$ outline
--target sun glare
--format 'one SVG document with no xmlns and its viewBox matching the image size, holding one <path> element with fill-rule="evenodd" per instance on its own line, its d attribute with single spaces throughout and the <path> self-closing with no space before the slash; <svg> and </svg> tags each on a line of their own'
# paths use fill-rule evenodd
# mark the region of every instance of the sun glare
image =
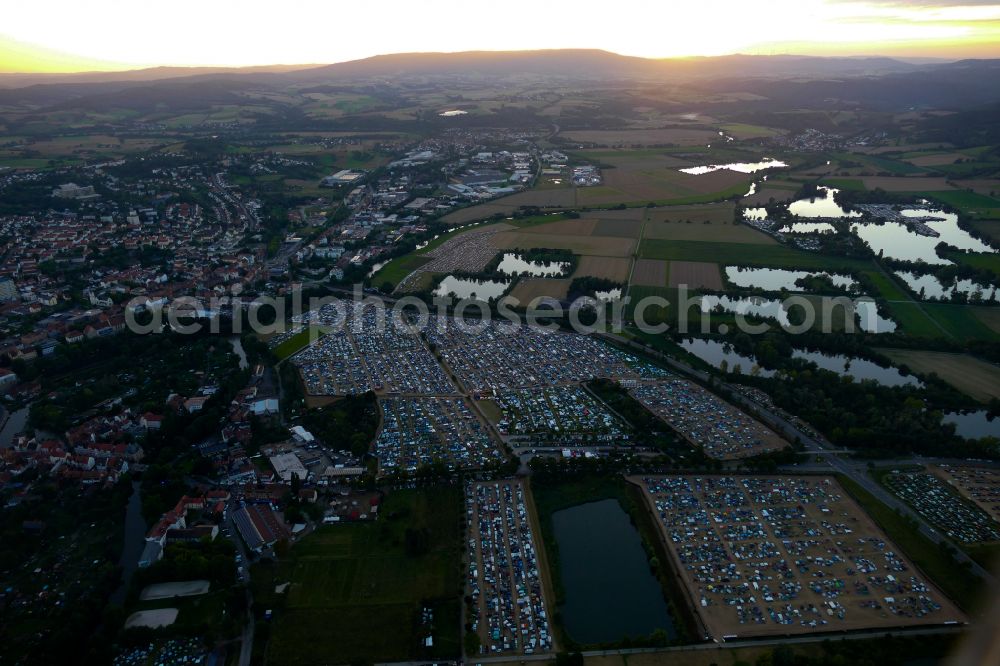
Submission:
<svg viewBox="0 0 1000 666">
<path fill-rule="evenodd" d="M 793 46 L 798 53 L 861 55 L 889 51 L 902 55 L 996 56 L 1000 51 L 1000 4 L 961 3 L 840 2 L 833 0 L 775 0 L 754 5 L 736 0 L 702 0 L 696 3 L 619 1 L 611 12 L 605 2 L 580 0 L 571 6 L 561 3 L 536 3 L 528 14 L 493 4 L 438 0 L 419 3 L 387 0 L 373 14 L 371 5 L 289 0 L 279 8 L 259 0 L 231 1 L 120 2 L 113 0 L 87 2 L 20 3 L 5 8 L 0 34 L 0 71 L 60 71 L 167 65 L 244 65 L 330 63 L 388 53 L 423 51 L 502 50 L 557 48 L 598 48 L 641 57 L 707 56 L 734 53 L 776 53 Z"/>
</svg>

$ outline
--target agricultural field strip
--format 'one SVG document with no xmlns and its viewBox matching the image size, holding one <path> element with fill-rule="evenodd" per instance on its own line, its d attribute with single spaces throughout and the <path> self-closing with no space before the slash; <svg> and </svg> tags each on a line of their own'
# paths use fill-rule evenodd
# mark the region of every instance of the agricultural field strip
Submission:
<svg viewBox="0 0 1000 666">
<path fill-rule="evenodd" d="M 939 591 L 926 582 L 866 514 L 828 477 L 734 477 L 654 476 L 630 479 L 641 487 L 659 526 L 694 608 L 714 640 L 742 637 L 962 622 L 966 619 Z"/>
<path fill-rule="evenodd" d="M 524 486 L 518 481 L 502 481 L 493 483 L 470 483 L 466 491 L 466 512 L 469 526 L 467 586 L 474 611 L 469 620 L 480 641 L 480 655 L 507 653 L 528 654 L 547 652 L 553 649 L 548 607 L 545 598 L 535 540 L 526 503 Z"/>
</svg>

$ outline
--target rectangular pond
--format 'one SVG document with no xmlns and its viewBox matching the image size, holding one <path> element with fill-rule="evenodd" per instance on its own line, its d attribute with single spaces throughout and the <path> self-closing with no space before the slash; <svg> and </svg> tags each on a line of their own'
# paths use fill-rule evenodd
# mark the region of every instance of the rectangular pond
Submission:
<svg viewBox="0 0 1000 666">
<path fill-rule="evenodd" d="M 653 575 L 638 532 L 617 500 L 610 499 L 583 504 L 559 511 L 552 515 L 555 536 L 558 547 L 559 572 L 565 591 L 565 603 L 559 608 L 567 634 L 574 640 L 585 645 L 615 642 L 627 636 L 635 637 L 646 636 L 658 629 L 665 630 L 671 639 L 676 635 L 659 582 Z"/>
</svg>

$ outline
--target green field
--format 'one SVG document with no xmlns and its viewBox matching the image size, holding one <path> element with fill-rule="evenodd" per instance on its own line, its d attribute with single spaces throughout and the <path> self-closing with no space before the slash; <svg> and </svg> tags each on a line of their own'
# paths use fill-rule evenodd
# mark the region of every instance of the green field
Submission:
<svg viewBox="0 0 1000 666">
<path fill-rule="evenodd" d="M 926 169 L 915 166 L 911 164 L 873 155 L 866 155 L 854 153 L 834 153 L 832 156 L 841 161 L 857 162 L 895 175 L 908 175 L 918 173 L 924 173 Z"/>
<path fill-rule="evenodd" d="M 255 606 L 275 611 L 265 658 L 271 666 L 363 663 L 460 657 L 461 554 L 463 543 L 461 531 L 462 491 L 455 487 L 436 487 L 416 490 L 395 490 L 386 495 L 376 522 L 356 522 L 321 527 L 296 545 L 276 564 L 258 564 L 253 571 Z M 433 648 L 423 648 L 422 641 L 427 632 L 419 626 L 422 607 L 434 608 Z M 275 593 L 275 585 L 291 583 L 283 594 Z"/>
<path fill-rule="evenodd" d="M 975 606 L 984 588 L 981 580 L 959 565 L 937 545 L 919 533 L 912 523 L 876 498 L 850 479 L 839 475 L 838 481 L 884 531 L 889 538 L 950 598 L 962 609 L 968 611 Z"/>
<path fill-rule="evenodd" d="M 1000 276 L 1000 254 L 980 253 L 972 253 L 954 252 L 945 252 L 945 257 L 954 262 L 970 266 L 977 269 L 983 269 L 991 271 Z"/>
<path fill-rule="evenodd" d="M 970 306 L 938 303 L 927 303 L 923 304 L 925 310 L 936 322 L 956 339 L 965 342 L 972 340 L 988 340 L 993 341 L 1000 340 L 1000 335 L 989 328 L 978 318 Z"/>
<path fill-rule="evenodd" d="M 272 350 L 275 356 L 280 360 L 284 360 L 290 357 L 308 345 L 311 340 L 311 336 L 318 338 L 320 334 L 324 332 L 322 328 L 316 327 L 305 328 L 305 329 L 283 341 Z"/>
<path fill-rule="evenodd" d="M 849 191 L 863 191 L 866 189 L 863 182 L 859 179 L 849 178 L 826 178 L 821 182 L 825 185 L 842 190 Z"/>
<path fill-rule="evenodd" d="M 381 269 L 371 278 L 370 283 L 378 289 L 386 282 L 390 283 L 394 289 L 405 277 L 418 268 L 431 261 L 431 258 L 417 254 L 410 254 L 392 260 Z"/>
<path fill-rule="evenodd" d="M 1000 217 L 1000 201 L 991 197 L 973 192 L 961 190 L 945 191 L 923 192 L 922 195 L 930 199 L 937 200 L 972 215 L 985 218 Z"/>
<path fill-rule="evenodd" d="M 929 316 L 922 311 L 920 305 L 914 302 L 905 303 L 893 302 L 889 304 L 890 317 L 899 324 L 905 334 L 917 337 L 929 337 L 934 338 L 945 337 L 944 333 Z"/>
<path fill-rule="evenodd" d="M 858 271 L 872 268 L 869 261 L 807 252 L 780 245 L 755 245 L 728 243 L 718 243 L 699 241 L 669 241 L 654 239 L 644 239 L 639 246 L 639 258 L 707 262 L 716 262 L 725 264 L 790 268 Z"/>
<path fill-rule="evenodd" d="M 892 279 L 883 272 L 875 270 L 863 271 L 875 286 L 879 293 L 871 296 L 880 296 L 885 299 L 890 301 L 899 300 L 909 300 L 908 294 Z"/>
</svg>

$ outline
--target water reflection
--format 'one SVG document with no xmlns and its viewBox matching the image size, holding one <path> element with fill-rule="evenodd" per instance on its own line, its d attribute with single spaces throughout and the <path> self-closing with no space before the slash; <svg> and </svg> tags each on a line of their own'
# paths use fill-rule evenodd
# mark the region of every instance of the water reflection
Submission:
<svg viewBox="0 0 1000 666">
<path fill-rule="evenodd" d="M 927 218 L 923 222 L 939 236 L 918 235 L 906 223 L 889 220 L 878 223 L 873 222 L 859 223 L 852 227 L 852 231 L 868 244 L 874 252 L 899 261 L 922 262 L 934 265 L 950 265 L 954 262 L 937 255 L 936 246 L 943 242 L 959 249 L 973 252 L 990 253 L 996 251 L 958 226 L 957 215 L 941 211 L 922 209 L 905 209 L 900 212 L 903 217 L 914 218 Z"/>
<path fill-rule="evenodd" d="M 679 346 L 717 369 L 723 369 L 723 361 L 728 372 L 734 372 L 737 368 L 743 374 L 755 374 L 765 377 L 771 377 L 775 375 L 775 371 L 761 368 L 754 357 L 741 354 L 733 350 L 731 345 L 715 340 L 710 340 L 695 338 L 680 341 Z"/>
<path fill-rule="evenodd" d="M 561 262 L 553 261 L 549 262 L 533 261 L 526 260 L 514 253 L 505 253 L 497 269 L 498 271 L 507 275 L 519 275 L 526 274 L 536 277 L 544 277 L 561 276 L 565 274 L 570 266 L 569 262 Z"/>
<path fill-rule="evenodd" d="M 710 173 L 719 170 L 730 170 L 742 173 L 752 173 L 771 168 L 787 167 L 788 165 L 782 161 L 769 158 L 765 158 L 760 162 L 733 163 L 714 165 L 707 165 L 678 169 L 683 173 L 694 175 L 700 175 Z"/>
<path fill-rule="evenodd" d="M 895 274 L 903 280 L 913 292 L 921 295 L 922 299 L 949 300 L 957 293 L 963 294 L 971 300 L 991 301 L 997 299 L 996 289 L 992 286 L 979 284 L 967 279 L 959 279 L 946 286 L 934 274 L 918 274 L 906 271 L 896 271 Z"/>
<path fill-rule="evenodd" d="M 860 217 L 862 213 L 854 211 L 849 212 L 844 209 L 834 200 L 834 196 L 839 190 L 833 188 L 819 187 L 815 197 L 796 200 L 789 205 L 788 209 L 790 213 L 796 216 L 806 218 L 819 218 L 824 217 L 829 218 Z"/>
<path fill-rule="evenodd" d="M 886 386 L 922 386 L 921 382 L 914 375 L 903 375 L 896 367 L 882 367 L 870 360 L 838 354 L 830 354 L 811 351 L 793 350 L 792 357 L 814 362 L 818 367 L 838 374 L 842 376 L 852 376 L 856 381 L 872 380 Z"/>
<path fill-rule="evenodd" d="M 744 288 L 759 288 L 769 291 L 779 291 L 783 289 L 790 291 L 803 291 L 795 285 L 798 280 L 810 277 L 825 276 L 837 287 L 849 290 L 857 286 L 856 281 L 849 275 L 821 272 L 814 272 L 768 268 L 759 268 L 732 266 L 725 266 L 725 272 L 727 280 L 737 286 Z"/>
<path fill-rule="evenodd" d="M 435 295 L 440 296 L 453 295 L 461 299 L 470 299 L 487 300 L 499 298 L 510 287 L 510 282 L 483 280 L 475 280 L 463 278 L 459 278 L 449 275 L 443 279 L 435 291 Z"/>
<path fill-rule="evenodd" d="M 985 437 L 993 437 L 1000 438 L 1000 418 L 989 419 L 987 410 L 980 410 L 969 412 L 953 412 L 945 414 L 942 420 L 946 423 L 953 423 L 956 427 L 956 434 L 967 439 L 979 439 Z"/>
</svg>

